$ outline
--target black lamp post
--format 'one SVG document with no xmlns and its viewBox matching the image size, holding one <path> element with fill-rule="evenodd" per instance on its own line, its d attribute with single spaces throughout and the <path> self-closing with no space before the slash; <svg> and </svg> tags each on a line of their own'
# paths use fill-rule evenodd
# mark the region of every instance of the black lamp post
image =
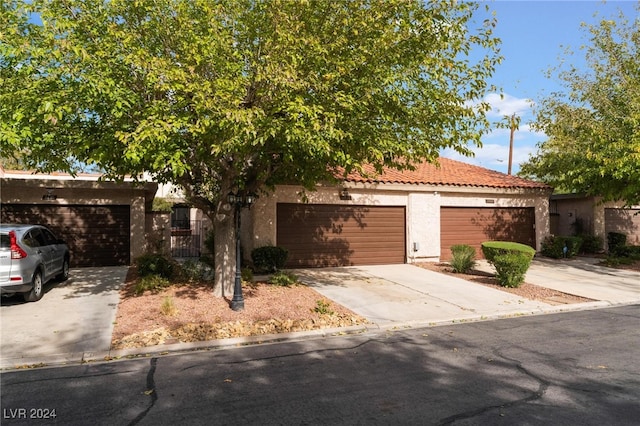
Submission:
<svg viewBox="0 0 640 426">
<path fill-rule="evenodd" d="M 235 232 L 236 242 L 235 240 L 236 256 L 236 266 L 234 286 L 234 294 L 231 303 L 231 309 L 235 311 L 239 311 L 244 309 L 244 300 L 242 292 L 241 273 L 240 233 L 240 224 L 241 208 L 246 206 L 250 208 L 255 200 L 256 196 L 251 193 L 245 194 L 238 192 L 237 193 L 229 192 L 228 197 L 228 202 L 234 209 Z"/>
</svg>

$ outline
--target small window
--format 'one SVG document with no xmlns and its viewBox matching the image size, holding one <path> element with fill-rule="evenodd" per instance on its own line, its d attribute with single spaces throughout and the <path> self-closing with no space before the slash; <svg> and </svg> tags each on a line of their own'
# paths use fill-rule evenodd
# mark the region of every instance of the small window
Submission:
<svg viewBox="0 0 640 426">
<path fill-rule="evenodd" d="M 47 229 L 41 229 L 42 234 L 44 238 L 46 246 L 47 245 L 53 245 L 57 244 L 57 238 Z"/>
<path fill-rule="evenodd" d="M 183 206 L 177 205 L 173 207 L 171 217 L 171 227 L 175 229 L 190 229 L 190 208 L 187 206 Z"/>
<path fill-rule="evenodd" d="M 25 244 L 30 247 L 38 247 L 42 245 L 40 241 L 42 237 L 38 229 L 34 229 L 26 233 L 23 239 L 24 244 Z M 40 236 L 40 239 L 37 237 Z"/>
</svg>

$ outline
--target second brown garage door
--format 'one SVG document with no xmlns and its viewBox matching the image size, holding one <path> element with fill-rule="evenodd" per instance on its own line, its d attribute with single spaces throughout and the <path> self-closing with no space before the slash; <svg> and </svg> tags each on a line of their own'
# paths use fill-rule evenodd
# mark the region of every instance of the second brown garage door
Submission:
<svg viewBox="0 0 640 426">
<path fill-rule="evenodd" d="M 56 205 L 44 204 L 34 205 L 12 204 L 3 204 L 1 210 L 1 222 L 42 224 L 49 226 L 58 236 L 66 241 L 70 247 L 72 267 L 129 265 L 130 261 L 130 207 L 126 205 L 92 206 L 82 205 Z"/>
<path fill-rule="evenodd" d="M 534 208 L 475 208 L 441 207 L 441 260 L 451 260 L 451 246 L 458 244 L 468 244 L 476 249 L 477 258 L 482 258 L 481 246 L 482 242 L 494 240 L 519 242 L 535 248 L 535 215 Z"/>
<path fill-rule="evenodd" d="M 318 267 L 379 264 L 399 264 L 405 262 L 405 208 L 396 206 L 348 206 L 296 204 L 278 203 L 277 208 L 277 245 L 289 250 L 288 267 Z"/>
</svg>

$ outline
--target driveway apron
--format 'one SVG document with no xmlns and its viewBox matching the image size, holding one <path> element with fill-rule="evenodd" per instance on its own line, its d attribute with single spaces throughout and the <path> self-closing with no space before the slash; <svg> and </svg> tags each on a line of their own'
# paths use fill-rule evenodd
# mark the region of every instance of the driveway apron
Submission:
<svg viewBox="0 0 640 426">
<path fill-rule="evenodd" d="M 504 316 L 538 312 L 552 306 L 542 302 L 528 300 L 523 298 L 448 275 L 442 274 L 409 264 L 402 264 L 295 270 L 301 281 L 313 288 L 324 296 L 346 307 L 381 327 L 391 327 L 401 325 L 427 324 L 455 320 L 467 320 L 494 316 L 498 314 Z"/>
<path fill-rule="evenodd" d="M 46 293 L 40 301 L 32 303 L 24 303 L 21 298 L 4 299 L 0 308 L 1 345 L 0 350 L 0 367 L 10 367 L 32 363 L 47 357 L 54 356 L 76 362 L 80 359 L 84 359 L 94 351 L 109 351 L 110 344 L 119 298 L 119 291 L 125 280 L 128 268 L 124 265 L 115 267 L 81 268 L 71 270 L 69 280 L 59 283 L 53 282 L 46 285 Z"/>
</svg>

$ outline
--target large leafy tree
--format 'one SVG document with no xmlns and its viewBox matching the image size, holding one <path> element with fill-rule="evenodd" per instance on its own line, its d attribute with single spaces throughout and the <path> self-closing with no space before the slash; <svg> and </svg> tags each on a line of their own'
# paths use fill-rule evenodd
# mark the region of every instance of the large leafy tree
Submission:
<svg viewBox="0 0 640 426">
<path fill-rule="evenodd" d="M 621 15 L 619 21 L 603 20 L 596 25 L 587 27 L 591 42 L 585 47 L 587 67 L 586 71 L 570 66 L 555 69 L 566 90 L 553 94 L 542 101 L 537 112 L 535 127 L 547 135 L 548 139 L 539 145 L 537 153 L 521 166 L 520 175 L 540 179 L 564 191 L 582 192 L 596 196 L 602 196 L 604 200 L 620 200 L 631 206 L 640 203 L 640 20 L 637 16 L 631 22 Z"/>
<path fill-rule="evenodd" d="M 5 157 L 18 155 L 25 164 L 40 171 L 73 170 L 78 162 L 97 166 L 114 178 L 151 176 L 157 181 L 177 184 L 192 203 L 201 208 L 214 220 L 216 239 L 217 292 L 221 295 L 223 282 L 228 295 L 233 280 L 223 278 L 234 267 L 227 255 L 234 238 L 226 196 L 229 191 L 267 191 L 279 182 L 294 183 L 310 189 L 319 181 L 332 179 L 337 169 L 347 173 L 360 170 L 363 163 L 405 169 L 413 162 L 436 159 L 439 151 L 447 146 L 467 155 L 489 126 L 484 114 L 489 105 L 476 102 L 490 89 L 486 83 L 500 59 L 497 39 L 492 36 L 493 21 L 473 22 L 477 5 L 459 1 L 353 0 L 335 1 L 249 0 L 11 0 L 0 5 L 0 154 Z"/>
</svg>

